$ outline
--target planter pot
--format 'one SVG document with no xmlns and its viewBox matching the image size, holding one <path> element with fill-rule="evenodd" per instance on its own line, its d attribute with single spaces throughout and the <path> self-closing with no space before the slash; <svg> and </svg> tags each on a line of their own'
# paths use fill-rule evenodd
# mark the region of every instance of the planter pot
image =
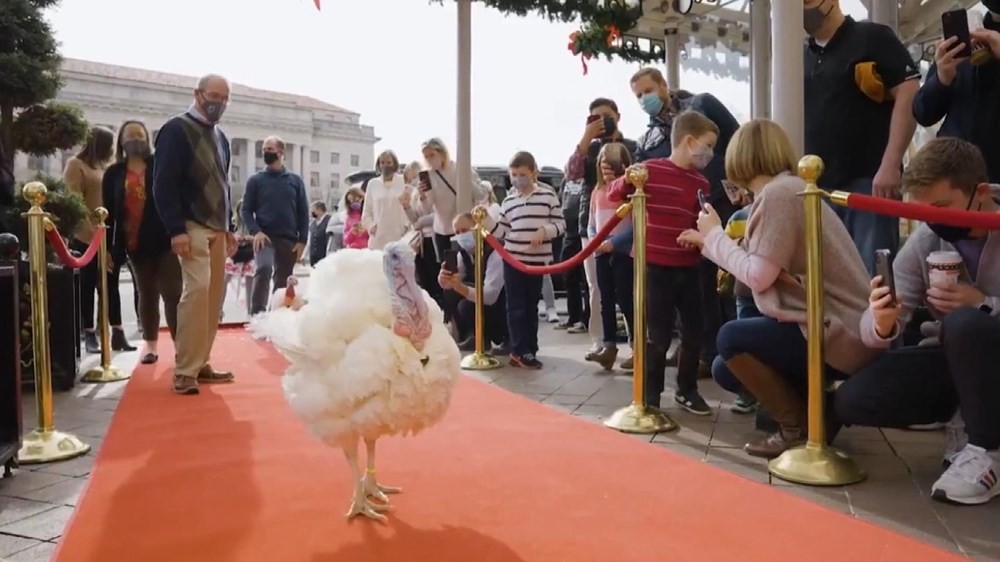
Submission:
<svg viewBox="0 0 1000 562">
<path fill-rule="evenodd" d="M 47 280 L 49 340 L 53 389 L 57 391 L 65 391 L 73 388 L 79 373 L 80 345 L 80 334 L 78 274 L 76 270 L 59 266 L 49 265 Z M 20 288 L 20 338 L 22 381 L 24 386 L 34 386 L 34 370 L 31 309 L 30 298 L 29 267 L 27 262 L 19 262 Z"/>
<path fill-rule="evenodd" d="M 20 348 L 18 272 L 17 261 L 0 261 L 0 319 L 4 319 L 0 324 L 0 464 L 3 468 L 5 476 L 9 475 L 11 469 L 16 467 L 17 454 L 21 445 L 21 437 L 23 433 L 21 407 L 21 364 L 17 350 Z"/>
</svg>

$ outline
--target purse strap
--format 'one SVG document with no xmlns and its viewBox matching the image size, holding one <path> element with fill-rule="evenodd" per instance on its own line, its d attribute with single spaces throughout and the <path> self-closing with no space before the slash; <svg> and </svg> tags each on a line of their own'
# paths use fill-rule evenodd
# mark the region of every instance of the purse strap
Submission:
<svg viewBox="0 0 1000 562">
<path fill-rule="evenodd" d="M 440 170 L 436 170 L 437 175 L 445 184 L 448 188 L 453 194 L 453 195 L 457 197 L 457 192 L 447 179 L 443 175 Z"/>
</svg>

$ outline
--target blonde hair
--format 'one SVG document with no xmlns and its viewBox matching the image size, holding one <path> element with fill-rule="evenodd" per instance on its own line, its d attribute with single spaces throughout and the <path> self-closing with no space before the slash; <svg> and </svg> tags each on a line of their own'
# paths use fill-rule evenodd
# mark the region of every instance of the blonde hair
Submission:
<svg viewBox="0 0 1000 562">
<path fill-rule="evenodd" d="M 449 164 L 451 159 L 449 151 L 443 141 L 439 138 L 434 137 L 421 144 L 421 151 L 428 149 L 438 153 L 442 156 L 442 164 L 447 167 Z"/>
<path fill-rule="evenodd" d="M 627 147 L 621 143 L 607 143 L 601 149 L 597 157 L 595 165 L 597 168 L 597 188 L 603 188 L 606 183 L 600 169 L 602 163 L 606 161 L 610 162 L 615 161 L 620 162 L 626 168 L 631 165 L 631 155 Z"/>
<path fill-rule="evenodd" d="M 422 170 L 422 165 L 416 161 L 412 161 L 406 165 L 402 171 L 403 175 L 406 176 L 409 172 L 417 173 Z"/>
<path fill-rule="evenodd" d="M 776 123 L 767 119 L 754 119 L 739 127 L 729 142 L 724 159 L 726 176 L 728 180 L 741 187 L 747 187 L 751 181 L 760 176 L 774 177 L 784 172 L 796 173 L 798 155 L 785 131 Z"/>
</svg>

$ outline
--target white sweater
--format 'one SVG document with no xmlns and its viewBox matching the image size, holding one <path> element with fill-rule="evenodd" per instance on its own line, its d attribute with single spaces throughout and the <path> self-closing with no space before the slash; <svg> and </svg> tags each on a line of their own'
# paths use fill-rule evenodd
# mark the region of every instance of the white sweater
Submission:
<svg viewBox="0 0 1000 562">
<path fill-rule="evenodd" d="M 405 211 L 399 200 L 405 188 L 402 174 L 395 174 L 387 184 L 381 177 L 372 178 L 367 185 L 361 223 L 362 227 L 369 232 L 369 248 L 381 250 L 388 244 L 399 240 L 408 230 L 409 220 Z"/>
<path fill-rule="evenodd" d="M 484 194 L 478 174 L 472 169 L 472 183 L 468 200 L 460 202 L 458 200 L 461 191 L 459 187 L 457 167 L 454 162 L 450 162 L 442 171 L 430 171 L 431 191 L 426 195 L 425 210 L 433 210 L 434 216 L 433 231 L 437 234 L 450 236 L 454 234 L 453 221 L 460 208 L 466 212 L 470 212 Z"/>
</svg>

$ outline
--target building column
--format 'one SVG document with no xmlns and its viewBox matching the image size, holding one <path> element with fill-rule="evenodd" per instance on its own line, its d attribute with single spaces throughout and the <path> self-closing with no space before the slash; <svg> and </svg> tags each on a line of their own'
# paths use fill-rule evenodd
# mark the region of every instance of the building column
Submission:
<svg viewBox="0 0 1000 562">
<path fill-rule="evenodd" d="M 771 66 L 772 87 L 771 94 L 771 118 L 786 130 L 794 148 L 801 154 L 804 154 L 804 32 L 802 24 L 802 7 L 795 2 L 784 0 L 771 2 L 772 47 Z"/>
<path fill-rule="evenodd" d="M 471 122 L 471 75 L 472 69 L 471 56 L 471 20 L 472 4 L 471 0 L 457 0 L 457 131 L 456 164 L 458 168 L 457 205 L 455 210 L 459 213 L 469 212 L 475 203 L 472 196 Z"/>
<path fill-rule="evenodd" d="M 873 22 L 889 26 L 894 32 L 898 33 L 898 17 L 899 5 L 898 0 L 871 0 L 871 4 L 869 10 L 869 20 Z"/>
<path fill-rule="evenodd" d="M 300 164 L 297 158 L 297 144 L 292 143 L 288 143 L 286 147 L 286 152 L 287 158 L 286 167 L 294 173 L 300 173 Z"/>
<path fill-rule="evenodd" d="M 256 173 L 256 164 L 255 141 L 249 138 L 245 140 L 246 145 L 245 156 L 246 161 L 245 165 L 244 186 L 250 177 Z"/>
<path fill-rule="evenodd" d="M 771 25 L 770 18 L 771 0 L 751 0 L 750 15 L 751 26 L 750 53 L 751 88 L 751 114 L 753 118 L 766 118 L 770 117 L 771 59 Z"/>
<path fill-rule="evenodd" d="M 311 187 L 310 182 L 310 173 L 311 169 L 310 160 L 310 151 L 308 146 L 302 145 L 299 150 L 300 154 L 299 158 L 301 171 L 300 174 L 306 187 L 308 193 Z"/>
<path fill-rule="evenodd" d="M 668 87 L 672 90 L 676 90 L 680 88 L 680 54 L 679 31 L 675 28 L 671 29 L 669 28 L 664 30 L 665 57 L 666 69 L 666 76 Z"/>
</svg>

